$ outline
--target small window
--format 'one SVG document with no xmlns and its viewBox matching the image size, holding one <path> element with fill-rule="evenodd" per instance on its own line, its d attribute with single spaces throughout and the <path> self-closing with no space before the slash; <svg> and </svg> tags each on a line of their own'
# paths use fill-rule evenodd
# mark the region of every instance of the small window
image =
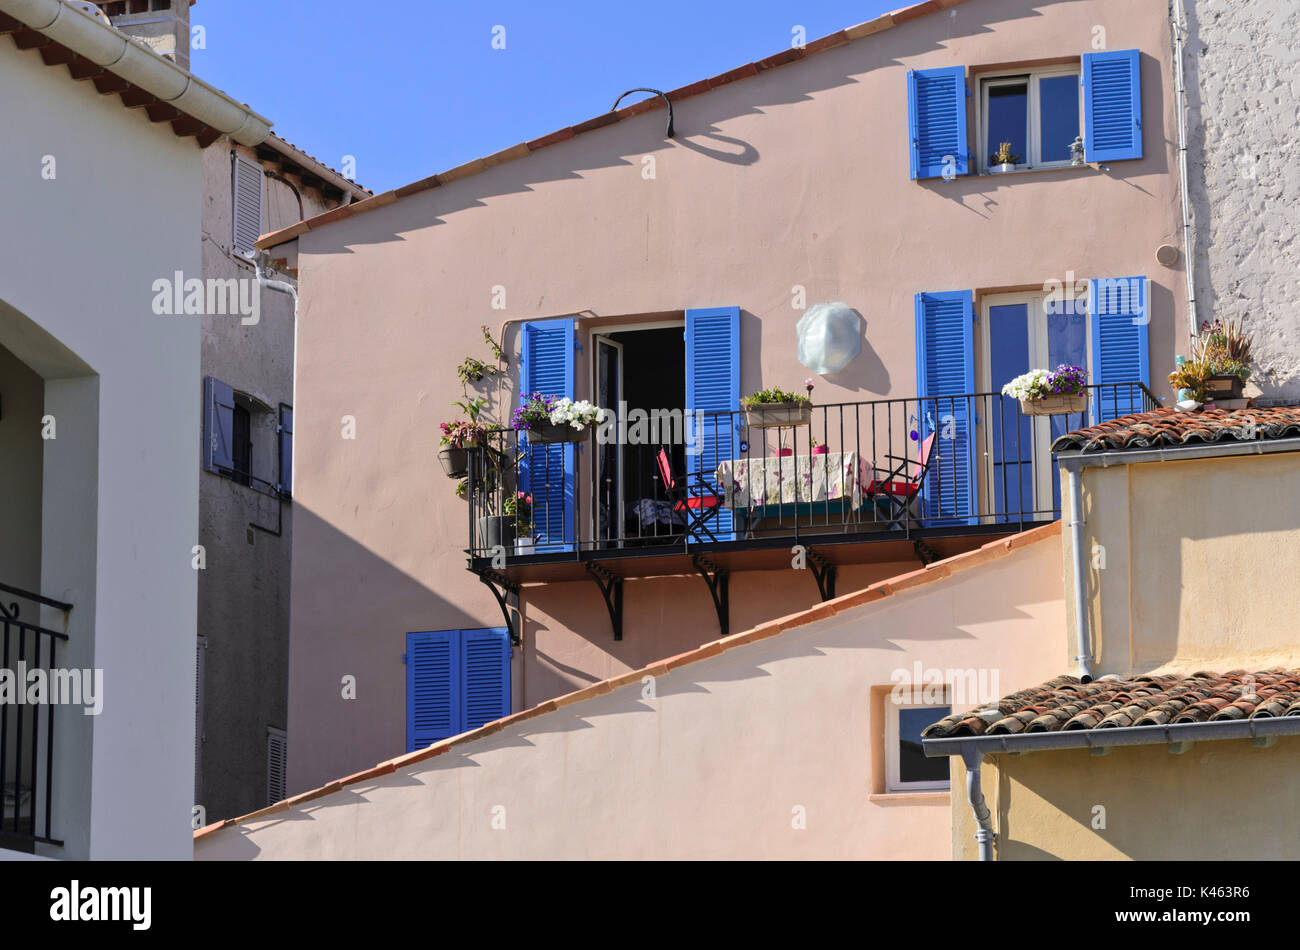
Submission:
<svg viewBox="0 0 1300 950">
<path fill-rule="evenodd" d="M 886 700 L 887 728 L 886 732 L 887 792 L 943 791 L 949 788 L 949 763 L 946 757 L 926 758 L 921 743 L 921 732 L 928 726 L 950 714 L 951 706 L 929 704 L 923 705 L 899 704 Z"/>
<path fill-rule="evenodd" d="M 1008 143 L 1013 165 L 1020 170 L 1067 167 L 1072 161 L 1071 145 L 1082 135 L 1080 71 L 1076 68 L 1045 70 L 984 78 L 981 84 L 980 162 L 982 171 L 988 172 L 998 163 L 994 158 L 1003 143 Z"/>
<path fill-rule="evenodd" d="M 251 414 L 248 408 L 241 401 L 237 401 L 234 409 L 233 426 L 233 468 L 232 477 L 237 483 L 248 486 L 250 482 L 251 461 L 252 457 Z"/>
</svg>

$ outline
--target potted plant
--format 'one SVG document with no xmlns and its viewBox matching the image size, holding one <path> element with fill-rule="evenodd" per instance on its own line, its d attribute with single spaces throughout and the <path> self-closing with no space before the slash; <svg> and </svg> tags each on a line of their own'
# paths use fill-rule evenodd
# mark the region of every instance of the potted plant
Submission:
<svg viewBox="0 0 1300 950">
<path fill-rule="evenodd" d="M 1205 364 L 1211 372 L 1205 387 L 1205 394 L 1212 399 L 1239 399 L 1243 397 L 1244 385 L 1251 373 L 1253 335 L 1245 333 L 1241 320 L 1219 320 L 1203 323 L 1192 353 L 1192 361 Z"/>
<path fill-rule="evenodd" d="M 1002 394 L 1019 400 L 1023 412 L 1028 415 L 1048 415 L 1082 413 L 1087 409 L 1086 373 L 1082 368 L 1062 364 L 1054 371 L 1035 369 L 1008 382 L 1002 389 Z"/>
<path fill-rule="evenodd" d="M 526 555 L 534 553 L 534 543 L 532 517 L 533 498 L 530 494 L 521 491 L 515 493 L 514 497 L 508 498 L 503 502 L 503 510 L 507 516 L 514 518 L 515 550 L 516 554 Z"/>
<path fill-rule="evenodd" d="M 527 433 L 529 442 L 535 444 L 548 444 L 578 442 L 584 438 L 588 428 L 598 421 L 601 411 L 586 400 L 576 402 L 566 397 L 546 396 L 540 393 L 533 393 L 522 401 L 512 414 L 512 426 L 517 431 Z"/>
<path fill-rule="evenodd" d="M 1023 156 L 1011 154 L 1011 142 L 1001 142 L 997 152 L 990 156 L 990 173 L 1001 174 L 1014 171 L 1019 163 Z"/>
<path fill-rule="evenodd" d="M 813 438 L 811 441 L 811 454 L 815 456 L 828 454 L 828 446 Z"/>
<path fill-rule="evenodd" d="M 813 385 L 811 380 L 805 380 L 806 397 L 774 387 L 759 391 L 742 399 L 741 404 L 745 414 L 747 427 L 755 428 L 775 428 L 808 425 L 811 420 L 811 393 Z"/>
<path fill-rule="evenodd" d="M 1208 388 L 1212 375 L 1212 369 L 1208 363 L 1198 359 L 1184 360 L 1180 357 L 1180 362 L 1175 370 L 1168 378 L 1176 393 L 1180 403 L 1189 400 L 1198 403 L 1207 403 L 1210 398 Z"/>
<path fill-rule="evenodd" d="M 439 453 L 439 459 L 446 475 L 450 478 L 464 478 L 469 472 L 469 450 L 487 444 L 489 429 L 479 422 L 455 421 L 441 423 L 442 436 L 439 444 L 443 446 Z"/>
</svg>

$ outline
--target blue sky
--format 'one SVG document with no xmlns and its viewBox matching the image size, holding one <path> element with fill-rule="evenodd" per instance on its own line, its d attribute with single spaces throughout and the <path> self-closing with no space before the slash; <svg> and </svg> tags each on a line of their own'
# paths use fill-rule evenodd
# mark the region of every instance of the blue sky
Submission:
<svg viewBox="0 0 1300 950">
<path fill-rule="evenodd" d="M 273 120 L 277 133 L 337 169 L 348 155 L 355 156 L 357 181 L 378 193 L 606 112 L 620 93 L 639 85 L 669 90 L 789 48 L 795 25 L 804 27 L 808 41 L 908 4 L 908 0 L 653 0 L 590 0 L 447 3 L 410 0 L 362 3 L 339 0 L 200 0 L 191 10 L 192 24 L 206 29 L 206 48 L 191 51 L 194 73 Z M 493 49 L 494 27 L 504 26 L 505 49 Z"/>
</svg>

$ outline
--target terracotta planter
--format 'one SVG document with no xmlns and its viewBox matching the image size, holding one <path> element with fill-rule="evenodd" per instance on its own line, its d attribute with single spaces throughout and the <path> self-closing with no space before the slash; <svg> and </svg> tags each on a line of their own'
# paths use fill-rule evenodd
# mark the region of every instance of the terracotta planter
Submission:
<svg viewBox="0 0 1300 950">
<path fill-rule="evenodd" d="M 526 430 L 528 440 L 530 444 L 553 444 L 581 442 L 585 436 L 587 431 L 586 427 L 579 430 L 567 425 L 557 425 L 548 422 L 544 423 L 535 423 L 532 428 Z"/>
<path fill-rule="evenodd" d="M 468 449 L 447 447 L 440 450 L 439 455 L 440 462 L 447 477 L 457 479 L 465 477 L 468 473 Z"/>
<path fill-rule="evenodd" d="M 1022 411 L 1027 415 L 1050 415 L 1082 413 L 1086 411 L 1088 398 L 1086 393 L 1067 395 L 1056 395 L 1034 399 L 1020 399 Z"/>
<path fill-rule="evenodd" d="M 1206 385 L 1206 391 L 1209 401 L 1242 398 L 1244 390 L 1244 381 L 1241 377 L 1233 375 L 1217 375 L 1210 377 Z"/>
<path fill-rule="evenodd" d="M 752 428 L 772 428 L 802 426 L 810 424 L 812 407 L 811 403 L 766 403 L 743 407 L 747 425 Z"/>
</svg>

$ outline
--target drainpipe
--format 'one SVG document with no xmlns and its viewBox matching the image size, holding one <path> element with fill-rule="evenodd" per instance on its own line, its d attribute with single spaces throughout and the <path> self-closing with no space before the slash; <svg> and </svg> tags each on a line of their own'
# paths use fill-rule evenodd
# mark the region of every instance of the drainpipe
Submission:
<svg viewBox="0 0 1300 950">
<path fill-rule="evenodd" d="M 1186 119 L 1186 90 L 1183 60 L 1184 54 L 1184 35 L 1186 18 L 1183 0 L 1175 0 L 1172 6 L 1175 72 L 1175 81 L 1178 100 L 1177 106 L 1184 247 L 1184 265 L 1186 274 L 1188 301 L 1188 325 L 1189 335 L 1194 341 L 1197 337 L 1198 319 L 1193 268 L 1192 233 L 1189 193 L 1189 182 Z"/>
<path fill-rule="evenodd" d="M 1094 677 L 1094 669 L 1089 626 L 1089 616 L 1086 599 L 1084 536 L 1082 466 L 1078 460 L 1062 461 L 1067 473 L 1068 488 L 1071 499 L 1071 520 L 1069 526 L 1071 530 L 1073 550 L 1072 565 L 1077 652 L 1076 660 L 1080 680 L 1084 683 L 1091 682 Z"/>
<path fill-rule="evenodd" d="M 284 281 L 270 279 L 266 274 L 271 257 L 267 251 L 261 250 L 256 253 L 253 258 L 257 280 L 260 286 L 267 289 L 286 293 L 292 296 L 294 304 L 295 327 L 298 313 L 298 291 L 294 284 Z"/>
<path fill-rule="evenodd" d="M 966 768 L 966 778 L 967 794 L 978 828 L 975 835 L 978 846 L 979 862 L 993 861 L 996 837 L 991 818 L 991 813 L 981 789 L 981 766 L 983 755 L 979 750 L 963 748 L 962 758 Z"/>
</svg>

